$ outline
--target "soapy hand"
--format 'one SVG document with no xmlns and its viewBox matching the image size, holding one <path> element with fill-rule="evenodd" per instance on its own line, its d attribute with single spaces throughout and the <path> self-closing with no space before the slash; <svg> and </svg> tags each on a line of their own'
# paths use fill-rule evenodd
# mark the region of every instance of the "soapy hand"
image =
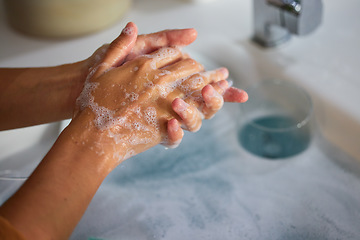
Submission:
<svg viewBox="0 0 360 240">
<path fill-rule="evenodd" d="M 224 101 L 243 102 L 247 100 L 247 93 L 238 89 L 229 87 L 227 82 L 228 72 L 226 68 L 205 72 L 202 65 L 181 52 L 180 48 L 172 47 L 161 48 L 149 54 L 144 54 L 164 44 L 159 41 L 153 41 L 157 37 L 161 37 L 163 33 L 155 34 L 145 50 L 138 50 L 143 48 L 136 48 L 137 44 L 142 44 L 150 39 L 144 37 L 137 40 L 137 28 L 133 23 L 129 23 L 118 38 L 111 43 L 101 55 L 91 69 L 77 102 L 78 107 L 74 121 L 85 118 L 91 128 L 99 132 L 98 153 L 102 155 L 105 151 L 102 142 L 105 141 L 109 150 L 118 163 L 159 143 L 175 148 L 180 142 L 184 134 L 182 128 L 194 132 L 200 129 L 203 118 L 211 118 L 222 106 Z"/>
<path fill-rule="evenodd" d="M 196 34 L 194 29 L 166 31 L 148 35 L 137 36 L 137 28 L 133 23 L 129 23 L 119 36 L 109 45 L 103 46 L 88 59 L 80 62 L 51 68 L 35 69 L 4 70 L 2 81 L 6 83 L 2 93 L 16 101 L 2 103 L 8 107 L 3 110 L 4 115 L 12 115 L 3 123 L 4 129 L 63 119 L 71 114 L 76 106 L 74 116 L 70 124 L 60 135 L 50 150 L 21 188 L 0 208 L 0 216 L 5 218 L 28 239 L 68 239 L 103 180 L 122 161 L 160 143 L 172 147 L 178 146 L 183 136 L 183 130 L 196 131 L 200 128 L 203 118 L 211 118 L 222 106 L 224 101 L 243 102 L 247 100 L 247 93 L 238 89 L 229 87 L 227 82 L 228 72 L 225 68 L 205 72 L 203 66 L 172 45 L 186 45 L 195 40 Z M 41 120 L 22 122 L 25 111 L 28 115 Z M 29 91 L 24 91 L 24 86 L 35 86 Z M 17 109 L 19 114 L 11 114 L 13 109 Z"/>
<path fill-rule="evenodd" d="M 189 45 L 196 39 L 197 34 L 196 29 L 190 28 L 188 29 L 171 29 L 149 34 L 138 35 L 134 44 L 130 52 L 126 57 L 121 59 L 123 61 L 128 61 L 133 59 L 138 56 L 151 53 L 163 47 L 169 47 L 176 46 L 180 47 Z M 86 69 L 91 68 L 98 64 L 103 58 L 105 54 L 113 55 L 110 57 L 116 58 L 117 51 L 108 52 L 109 44 L 105 44 L 95 51 L 93 55 L 86 60 Z M 113 43 L 111 47 L 116 49 L 117 47 L 122 48 L 122 43 L 118 37 Z M 124 33 L 129 34 L 131 28 L 125 28 Z M 133 29 L 131 31 L 137 31 L 137 27 L 133 25 Z M 117 65 L 121 65 L 123 63 L 118 61 Z"/>
</svg>

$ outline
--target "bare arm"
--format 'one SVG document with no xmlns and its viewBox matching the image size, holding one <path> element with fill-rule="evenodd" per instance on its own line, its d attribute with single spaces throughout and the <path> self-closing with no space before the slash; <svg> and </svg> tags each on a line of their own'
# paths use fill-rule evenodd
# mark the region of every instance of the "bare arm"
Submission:
<svg viewBox="0 0 360 240">
<path fill-rule="evenodd" d="M 4 68 L 0 69 L 0 130 L 4 130 L 35 125 L 40 124 L 67 119 L 72 117 L 74 111 L 75 101 L 82 89 L 85 79 L 88 74 L 91 67 L 102 58 L 109 45 L 105 45 L 100 48 L 89 58 L 83 61 L 54 67 L 34 68 Z M 163 46 L 187 45 L 193 42 L 196 38 L 196 31 L 193 29 L 182 29 L 180 30 L 168 30 L 146 35 L 139 36 L 134 47 L 131 51 L 129 60 L 139 55 L 149 53 Z"/>
<path fill-rule="evenodd" d="M 0 69 L 0 130 L 12 129 L 66 119 L 71 117 L 75 100 L 79 91 L 80 91 L 85 78 L 87 69 L 84 61 L 55 67 L 41 68 L 18 68 Z"/>
</svg>

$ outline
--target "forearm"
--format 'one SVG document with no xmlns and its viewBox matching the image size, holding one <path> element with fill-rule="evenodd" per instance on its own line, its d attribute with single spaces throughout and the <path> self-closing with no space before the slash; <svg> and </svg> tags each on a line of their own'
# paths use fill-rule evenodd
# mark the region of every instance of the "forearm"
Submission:
<svg viewBox="0 0 360 240">
<path fill-rule="evenodd" d="M 79 62 L 75 63 L 53 67 L 41 68 L 16 68 L 0 69 L 0 130 L 12 129 L 61 120 L 72 117 L 73 108 L 75 100 L 80 92 L 87 73 L 85 62 Z"/>
<path fill-rule="evenodd" d="M 29 239 L 67 239 L 82 216 L 101 183 L 107 175 L 117 164 L 113 159 L 111 153 L 107 152 L 101 153 L 97 147 L 96 142 L 100 141 L 99 136 L 95 130 L 86 129 L 76 124 L 74 124 L 64 131 L 55 144 L 31 176 L 14 196 L 9 199 L 0 209 L 0 215 L 8 219 L 10 223 Z M 88 142 L 83 140 L 88 138 Z"/>
</svg>

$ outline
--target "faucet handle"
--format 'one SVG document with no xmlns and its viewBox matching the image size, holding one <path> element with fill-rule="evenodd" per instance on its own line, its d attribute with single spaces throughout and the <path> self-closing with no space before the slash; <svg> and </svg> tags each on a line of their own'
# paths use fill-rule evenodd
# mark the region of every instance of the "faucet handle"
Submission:
<svg viewBox="0 0 360 240">
<path fill-rule="evenodd" d="M 271 5 L 275 6 L 285 11 L 292 13 L 297 16 L 298 15 L 300 14 L 301 8 L 300 0 L 267 0 L 267 2 Z"/>
<path fill-rule="evenodd" d="M 323 6 L 321 0 L 254 0 L 254 28 L 255 32 L 253 40 L 263 46 L 268 47 L 273 47 L 289 40 L 290 38 L 290 33 L 298 35 L 306 35 L 312 32 L 320 25 L 322 18 Z"/>
<path fill-rule="evenodd" d="M 321 0 L 266 0 L 269 2 L 283 2 L 284 4 L 280 9 L 284 9 L 282 15 L 283 13 L 283 26 L 287 29 L 292 33 L 298 35 L 306 35 L 314 31 L 320 24 L 322 20 L 323 10 L 323 5 Z"/>
</svg>

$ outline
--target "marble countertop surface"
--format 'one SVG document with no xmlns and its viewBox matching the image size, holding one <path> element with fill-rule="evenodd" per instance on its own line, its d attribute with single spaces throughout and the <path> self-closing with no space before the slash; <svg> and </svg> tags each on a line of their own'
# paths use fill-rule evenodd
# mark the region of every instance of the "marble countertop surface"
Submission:
<svg viewBox="0 0 360 240">
<path fill-rule="evenodd" d="M 195 27 L 198 31 L 198 40 L 186 49 L 193 52 L 210 67 L 227 66 L 236 86 L 245 88 L 255 82 L 272 78 L 277 78 L 295 82 L 305 88 L 311 95 L 314 101 L 317 132 L 309 148 L 299 155 L 283 161 L 271 161 L 255 157 L 244 150 L 238 143 L 237 123 L 241 118 L 237 104 L 227 104 L 216 117 L 204 123 L 203 128 L 196 134 L 186 133 L 181 145 L 175 150 L 166 150 L 158 146 L 125 162 L 112 172 L 101 186 L 71 238 L 76 239 L 244 239 L 360 239 L 360 124 L 360 78 L 360 29 L 359 0 L 342 1 L 324 0 L 324 22 L 315 33 L 305 37 L 294 37 L 291 41 L 277 49 L 261 49 L 249 41 L 252 34 L 252 1 L 225 0 L 197 2 L 174 0 L 134 0 L 132 8 L 124 18 L 109 28 L 94 34 L 72 39 L 53 40 L 33 38 L 14 31 L 6 24 L 2 2 L 0 6 L 0 67 L 50 66 L 81 60 L 87 57 L 99 46 L 114 39 L 129 20 L 138 24 L 140 33 L 148 33 L 164 29 Z M 45 125 L 0 133 L 0 169 L 15 163 L 20 175 L 28 174 L 46 153 L 57 136 L 61 123 Z M 4 201 L 23 181 L 0 181 L 0 202 Z"/>
</svg>

